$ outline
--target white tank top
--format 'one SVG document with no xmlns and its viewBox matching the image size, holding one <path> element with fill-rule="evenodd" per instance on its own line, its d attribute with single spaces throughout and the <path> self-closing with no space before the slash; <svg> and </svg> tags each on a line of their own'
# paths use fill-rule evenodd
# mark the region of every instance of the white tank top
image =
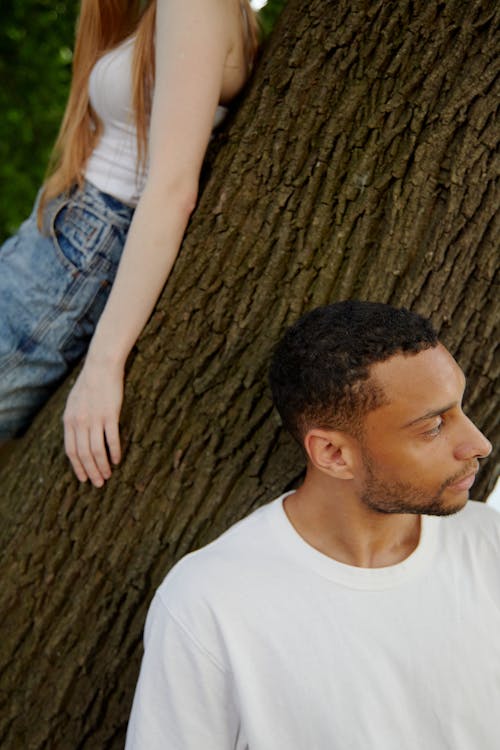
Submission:
<svg viewBox="0 0 500 750">
<path fill-rule="evenodd" d="M 100 140 L 87 162 L 85 169 L 85 178 L 101 190 L 129 205 L 135 206 L 140 198 L 147 177 L 147 169 L 139 169 L 138 164 L 137 139 L 132 103 L 132 62 L 134 43 L 134 38 L 130 38 L 98 60 L 91 73 L 89 80 L 89 93 L 90 103 L 102 122 L 103 130 Z M 225 107 L 219 106 L 216 112 L 214 128 L 222 122 L 227 111 Z"/>
</svg>

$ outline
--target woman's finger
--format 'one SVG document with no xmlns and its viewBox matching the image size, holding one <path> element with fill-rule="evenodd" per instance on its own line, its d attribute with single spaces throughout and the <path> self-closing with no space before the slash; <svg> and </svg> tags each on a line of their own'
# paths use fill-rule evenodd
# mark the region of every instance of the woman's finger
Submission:
<svg viewBox="0 0 500 750">
<path fill-rule="evenodd" d="M 106 449 L 103 427 L 101 424 L 96 424 L 91 428 L 90 435 L 90 450 L 95 463 L 103 479 L 109 479 L 111 475 L 111 470 Z"/>
<path fill-rule="evenodd" d="M 104 479 L 95 462 L 90 445 L 90 436 L 88 428 L 81 426 L 76 430 L 76 446 L 78 458 L 83 465 L 84 469 L 93 485 L 97 487 L 102 487 L 104 483 Z"/>
<path fill-rule="evenodd" d="M 118 419 L 108 419 L 105 423 L 105 435 L 110 457 L 113 464 L 116 465 L 121 461 L 121 450 Z"/>
<path fill-rule="evenodd" d="M 71 463 L 73 469 L 80 482 L 87 482 L 88 476 L 78 456 L 76 445 L 76 437 L 72 425 L 65 423 L 64 424 L 64 439 L 65 451 Z"/>
</svg>

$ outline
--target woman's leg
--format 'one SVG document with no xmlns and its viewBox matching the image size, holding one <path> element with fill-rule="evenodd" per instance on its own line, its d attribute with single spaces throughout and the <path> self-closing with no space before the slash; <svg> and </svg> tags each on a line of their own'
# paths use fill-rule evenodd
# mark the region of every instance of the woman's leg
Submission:
<svg viewBox="0 0 500 750">
<path fill-rule="evenodd" d="M 68 371 L 84 354 L 106 300 L 113 280 L 133 211 L 88 185 L 84 191 L 76 193 L 68 199 L 54 201 L 47 209 L 47 235 L 40 233 L 36 225 L 36 211 L 0 249 L 0 442 L 22 433 Z"/>
</svg>

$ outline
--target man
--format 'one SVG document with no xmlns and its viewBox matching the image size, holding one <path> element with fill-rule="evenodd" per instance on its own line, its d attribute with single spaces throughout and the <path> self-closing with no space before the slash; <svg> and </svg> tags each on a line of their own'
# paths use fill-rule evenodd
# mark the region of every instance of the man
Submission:
<svg viewBox="0 0 500 750">
<path fill-rule="evenodd" d="M 312 311 L 286 332 L 275 353 L 270 373 L 273 396 L 285 426 L 303 446 L 308 462 L 303 486 L 253 513 L 209 546 L 184 558 L 169 574 L 154 598 L 147 621 L 144 658 L 128 732 L 127 750 L 498 750 L 500 739 L 500 564 L 500 515 L 480 503 L 466 503 L 481 458 L 488 455 L 492 446 L 461 410 L 465 376 L 426 320 L 416 314 L 376 303 L 342 302 Z"/>
</svg>

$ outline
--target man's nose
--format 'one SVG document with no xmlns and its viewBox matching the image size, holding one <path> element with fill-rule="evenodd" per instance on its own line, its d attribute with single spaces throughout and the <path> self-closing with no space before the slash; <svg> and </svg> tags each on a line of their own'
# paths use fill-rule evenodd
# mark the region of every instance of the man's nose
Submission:
<svg viewBox="0 0 500 750">
<path fill-rule="evenodd" d="M 474 424 L 469 418 L 464 415 L 466 423 L 462 426 L 462 430 L 459 442 L 455 450 L 455 455 L 458 460 L 469 460 L 473 458 L 485 458 L 491 453 L 492 445 L 488 439 L 484 435 Z"/>
</svg>

